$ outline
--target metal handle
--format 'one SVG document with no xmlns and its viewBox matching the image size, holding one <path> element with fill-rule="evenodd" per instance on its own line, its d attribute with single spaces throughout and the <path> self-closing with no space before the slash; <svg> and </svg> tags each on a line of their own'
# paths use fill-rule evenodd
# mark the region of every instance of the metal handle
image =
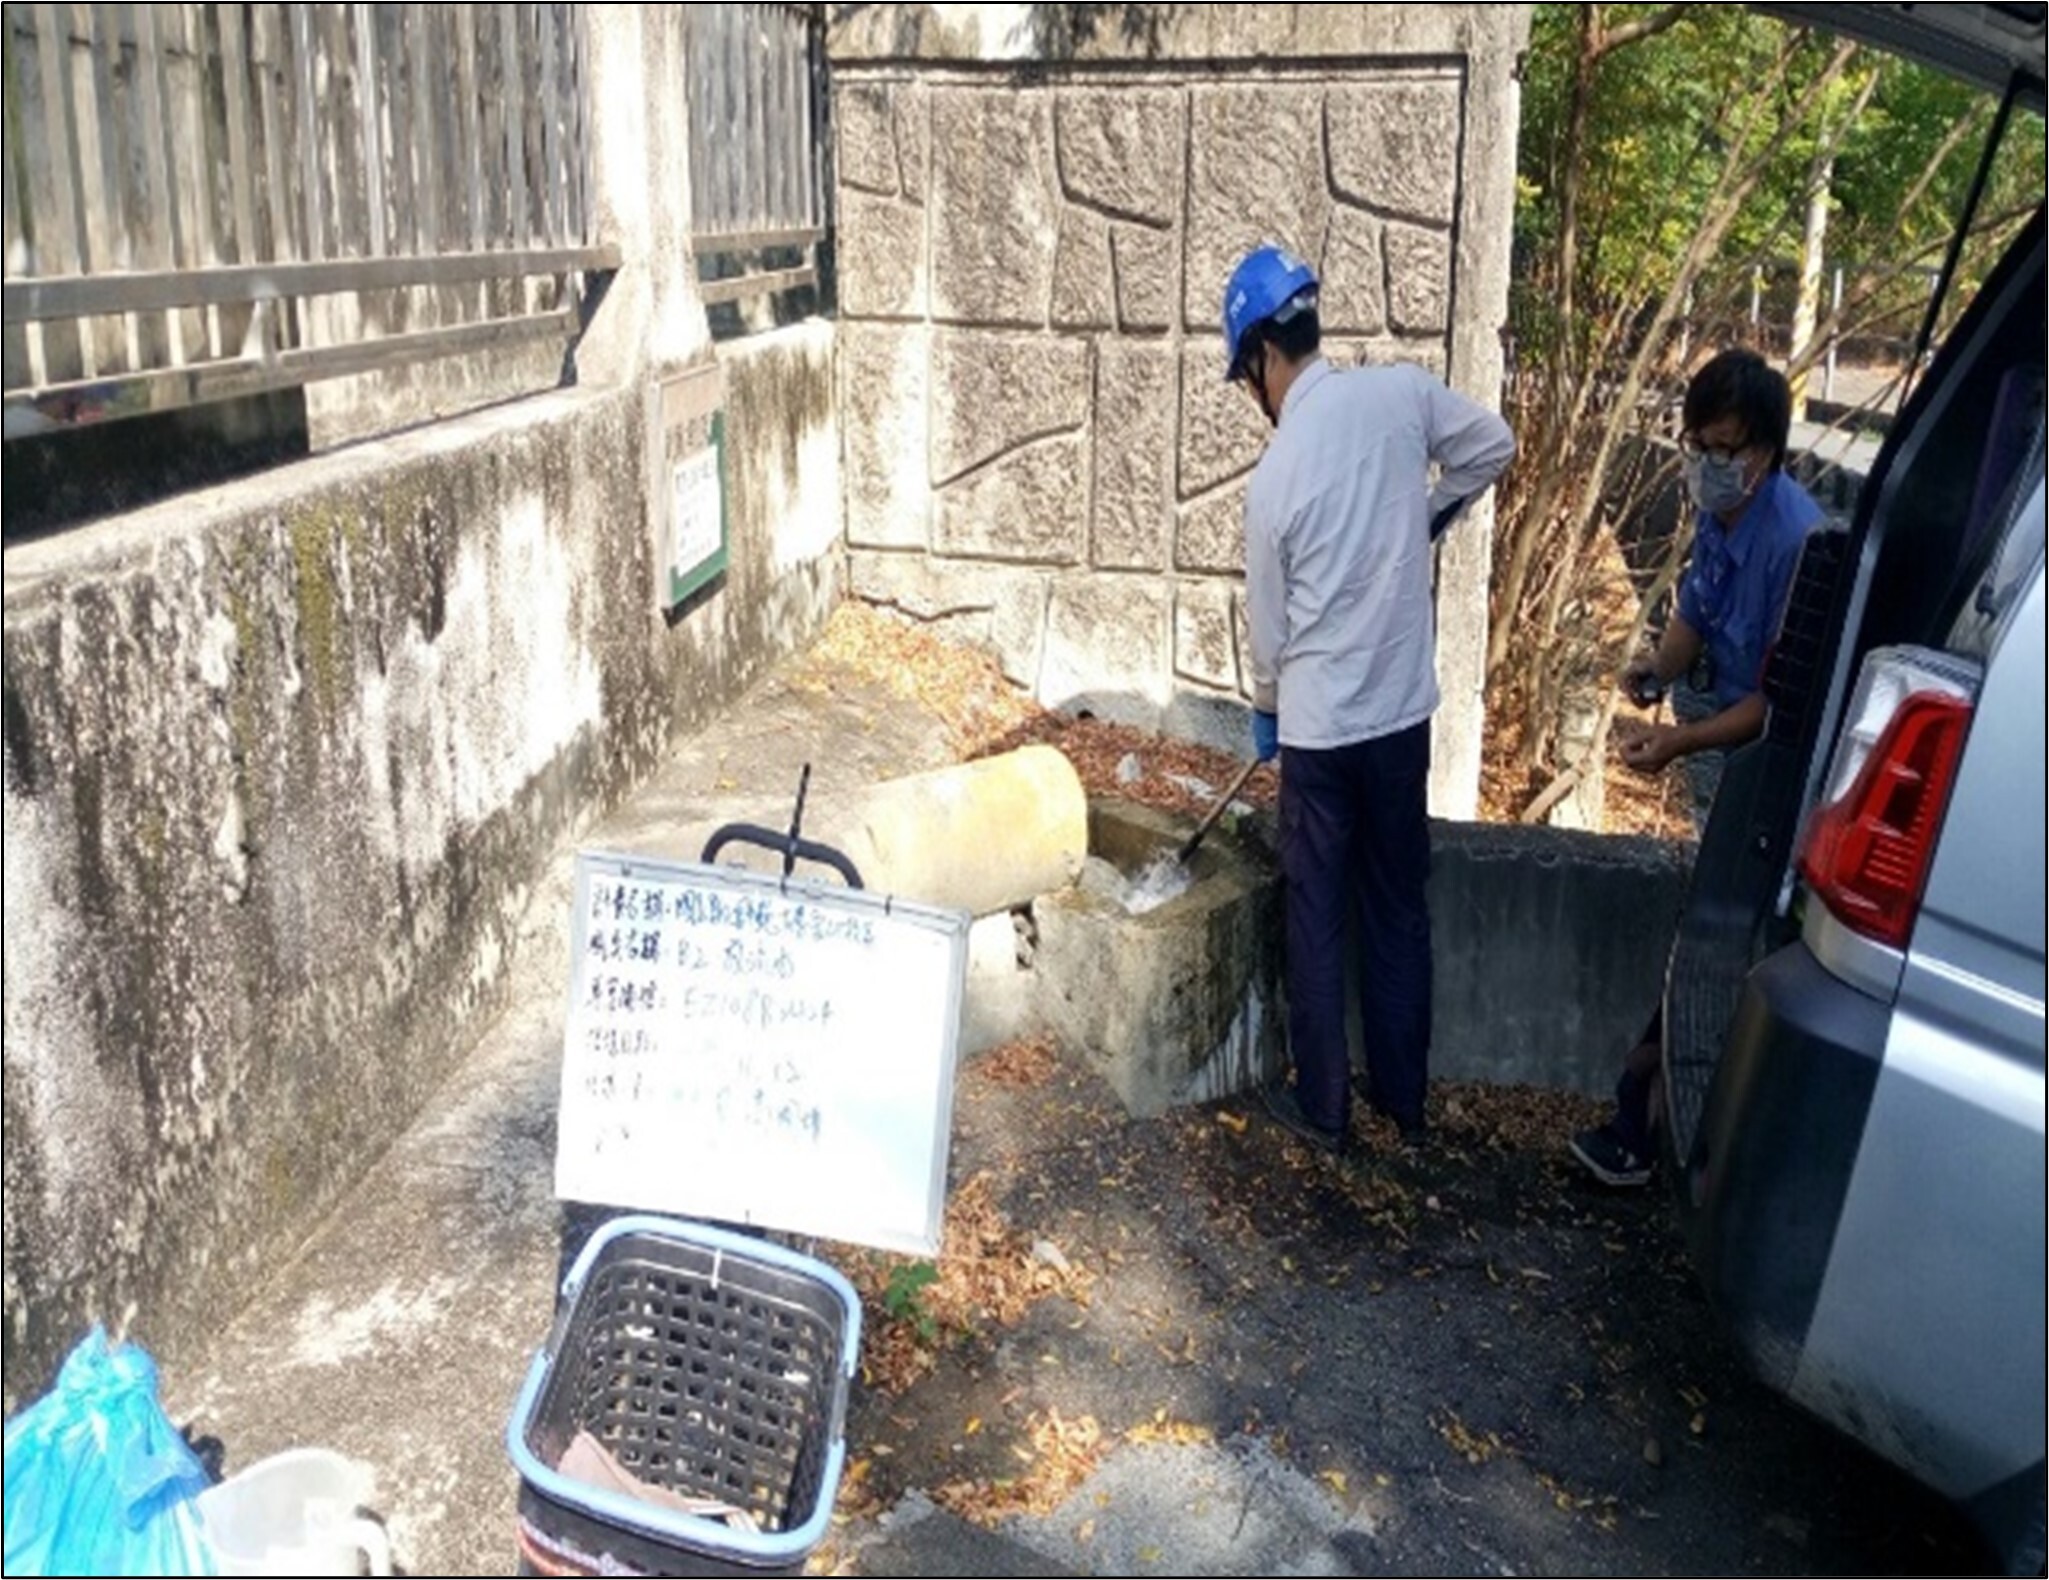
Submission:
<svg viewBox="0 0 2049 1580">
<path fill-rule="evenodd" d="M 1257 758 L 1243 768 L 1215 804 L 1200 821 L 1194 831 L 1177 852 L 1176 862 L 1184 865 L 1194 851 L 1261 764 Z"/>
<path fill-rule="evenodd" d="M 708 838 L 700 858 L 704 865 L 714 865 L 718 852 L 731 843 L 751 844 L 782 855 L 782 877 L 786 883 L 800 858 L 833 868 L 849 888 L 864 889 L 862 878 L 850 859 L 830 846 L 802 838 L 800 832 L 811 769 L 809 762 L 802 766 L 790 828 L 785 833 L 748 823 L 734 823 L 721 826 Z"/>
</svg>

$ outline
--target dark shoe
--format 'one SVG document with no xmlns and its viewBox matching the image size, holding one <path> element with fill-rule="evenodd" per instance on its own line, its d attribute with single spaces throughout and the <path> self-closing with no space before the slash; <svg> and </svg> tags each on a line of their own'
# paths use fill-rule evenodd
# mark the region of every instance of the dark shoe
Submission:
<svg viewBox="0 0 2049 1580">
<path fill-rule="evenodd" d="M 1572 1155 L 1587 1171 L 1603 1184 L 1618 1188 L 1634 1188 L 1648 1184 L 1653 1172 L 1652 1162 L 1637 1155 L 1628 1148 L 1610 1126 L 1578 1133 L 1569 1144 Z"/>
<path fill-rule="evenodd" d="M 1331 1156 L 1341 1156 L 1345 1149 L 1346 1137 L 1344 1131 L 1327 1129 L 1311 1121 L 1303 1112 L 1292 1087 L 1275 1083 L 1262 1088 L 1262 1097 L 1269 1115 L 1284 1128 L 1313 1147 Z"/>
<path fill-rule="evenodd" d="M 1413 1117 L 1404 1117 L 1391 1111 L 1376 1106 L 1375 1112 L 1395 1128 L 1403 1146 L 1413 1149 L 1424 1147 L 1428 1137 L 1428 1128 L 1425 1118 L 1419 1114 Z"/>
</svg>

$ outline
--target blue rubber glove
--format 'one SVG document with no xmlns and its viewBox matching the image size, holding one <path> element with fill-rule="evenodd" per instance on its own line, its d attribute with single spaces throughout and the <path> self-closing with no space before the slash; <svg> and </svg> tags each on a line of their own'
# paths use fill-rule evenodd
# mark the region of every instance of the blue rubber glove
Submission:
<svg viewBox="0 0 2049 1580">
<path fill-rule="evenodd" d="M 1278 721 L 1275 713 L 1258 710 L 1252 712 L 1252 738 L 1255 757 L 1260 762 L 1271 762 L 1279 753 Z"/>
</svg>

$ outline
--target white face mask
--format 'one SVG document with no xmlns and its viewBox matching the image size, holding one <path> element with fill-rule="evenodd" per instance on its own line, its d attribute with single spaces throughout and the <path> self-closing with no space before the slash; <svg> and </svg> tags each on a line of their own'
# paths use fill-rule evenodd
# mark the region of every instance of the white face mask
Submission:
<svg viewBox="0 0 2049 1580">
<path fill-rule="evenodd" d="M 1727 458 L 1705 453 L 1686 456 L 1684 463 L 1685 486 L 1697 509 L 1716 515 L 1726 515 L 1741 507 L 1752 491 L 1744 461 L 1740 455 Z"/>
</svg>

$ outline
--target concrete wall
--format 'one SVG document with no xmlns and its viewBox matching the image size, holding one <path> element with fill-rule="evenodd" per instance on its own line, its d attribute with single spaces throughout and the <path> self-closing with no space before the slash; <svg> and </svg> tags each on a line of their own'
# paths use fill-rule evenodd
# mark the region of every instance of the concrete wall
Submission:
<svg viewBox="0 0 2049 1580">
<path fill-rule="evenodd" d="M 1515 60 L 1527 33 L 1527 7 L 861 7 L 834 28 L 843 412 L 850 575 L 857 594 L 980 639 L 1042 700 L 1239 745 L 1243 735 L 1242 491 L 1267 431 L 1248 401 L 1222 384 L 1218 305 L 1230 263 L 1261 239 L 1286 241 L 1321 268 L 1330 353 L 1340 362 L 1413 359 L 1491 403 L 1501 376 L 1516 115 Z M 1439 733 L 1432 800 L 1442 813 L 1470 816 L 1477 796 L 1489 515 L 1464 524 L 1441 561 Z"/>
<path fill-rule="evenodd" d="M 1691 844 L 1557 829 L 1465 823 L 1434 824 L 1430 893 L 1435 973 L 1435 1014 L 1432 1073 L 1437 1078 L 1520 1083 L 1601 1094 L 1612 1090 L 1623 1055 L 1633 1046 L 1661 997 L 1666 963 L 1692 865 Z"/>
<path fill-rule="evenodd" d="M 1662 995 L 1667 958 L 1690 876 L 1693 847 L 1687 843 L 1536 827 L 1433 821 L 1430 890 L 1434 974 L 1433 1077 L 1607 1094 Z M 1285 1055 L 1280 1041 L 1283 904 L 1273 819 L 1265 814 L 1213 835 L 1198 856 L 1196 886 L 1174 904 L 1134 918 L 1084 884 L 1034 903 L 1037 949 L 1020 951 L 1009 926 L 979 926 L 971 953 L 962 1046 L 970 1054 L 1037 1030 L 1050 1030 L 1107 1077 L 1139 1115 L 1243 1088 Z M 1146 857 L 1102 843 L 1104 826 L 1158 827 L 1162 842 L 1176 841 L 1187 825 L 1140 809 L 1116 808 L 1108 820 L 1099 802 L 1092 817 L 1097 849 L 1133 871 Z M 1363 1068 L 1356 1011 L 1358 954 L 1353 950 L 1348 1014 L 1354 1061 Z"/>
<path fill-rule="evenodd" d="M 672 8 L 613 7 L 592 12 L 599 210 L 627 260 L 579 351 L 579 386 L 353 448 L 5 551 L 5 1396 L 11 1412 L 94 1318 L 120 1322 L 174 1366 L 375 1159 L 504 999 L 515 920 L 552 849 L 649 771 L 679 724 L 700 722 L 775 659 L 814 637 L 843 586 L 831 326 L 810 323 L 712 350 L 686 256 L 680 24 Z M 731 566 L 680 612 L 659 607 L 655 549 L 665 498 L 659 381 L 693 369 L 723 386 Z"/>
</svg>

